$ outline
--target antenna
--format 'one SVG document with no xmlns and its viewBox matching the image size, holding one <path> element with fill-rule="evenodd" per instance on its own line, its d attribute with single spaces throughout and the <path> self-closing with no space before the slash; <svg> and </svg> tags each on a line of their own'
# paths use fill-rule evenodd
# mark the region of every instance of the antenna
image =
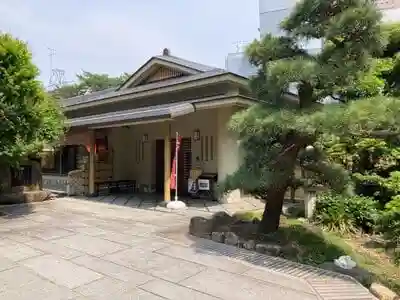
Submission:
<svg viewBox="0 0 400 300">
<path fill-rule="evenodd" d="M 55 49 L 47 47 L 49 48 L 47 48 L 49 52 L 50 67 L 50 71 L 52 71 L 53 67 L 53 57 L 54 57 L 56 53 Z"/>
<path fill-rule="evenodd" d="M 66 83 L 65 76 L 65 70 L 56 68 L 53 67 L 53 58 L 56 54 L 56 50 L 48 47 L 49 54 L 50 72 L 50 76 L 48 86 L 50 88 L 56 88 L 61 86 Z"/>
<path fill-rule="evenodd" d="M 244 52 L 243 51 L 243 47 L 250 42 L 247 41 L 237 41 L 233 43 L 236 48 L 236 53 Z"/>
</svg>

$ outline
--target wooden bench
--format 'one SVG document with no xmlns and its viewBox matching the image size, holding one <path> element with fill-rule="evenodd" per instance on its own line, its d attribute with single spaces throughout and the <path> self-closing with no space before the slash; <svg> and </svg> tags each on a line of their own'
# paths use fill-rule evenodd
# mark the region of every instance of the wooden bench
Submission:
<svg viewBox="0 0 400 300">
<path fill-rule="evenodd" d="M 96 181 L 95 184 L 95 195 L 106 194 L 127 193 L 131 193 L 135 192 L 136 182 L 135 180 L 106 180 L 104 181 Z"/>
</svg>

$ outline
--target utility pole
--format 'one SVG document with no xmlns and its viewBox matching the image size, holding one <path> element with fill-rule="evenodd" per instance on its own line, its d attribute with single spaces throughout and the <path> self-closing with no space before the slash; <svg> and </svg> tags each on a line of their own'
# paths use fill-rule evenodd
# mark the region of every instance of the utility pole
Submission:
<svg viewBox="0 0 400 300">
<path fill-rule="evenodd" d="M 52 48 L 48 47 L 49 54 L 50 72 L 50 76 L 48 86 L 50 89 L 59 87 L 65 84 L 65 70 L 56 68 L 55 69 L 53 65 L 54 63 L 53 59 L 56 54 L 56 50 Z"/>
</svg>

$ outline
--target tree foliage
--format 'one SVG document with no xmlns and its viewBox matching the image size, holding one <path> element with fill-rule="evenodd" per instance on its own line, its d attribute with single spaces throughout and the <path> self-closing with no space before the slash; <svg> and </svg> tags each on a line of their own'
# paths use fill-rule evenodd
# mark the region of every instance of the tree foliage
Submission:
<svg viewBox="0 0 400 300">
<path fill-rule="evenodd" d="M 63 115 L 57 101 L 50 97 L 45 91 L 41 83 L 37 78 L 39 72 L 36 66 L 32 62 L 32 58 L 27 46 L 24 42 L 14 38 L 8 34 L 0 34 L 0 149 L 0 162 L 8 164 L 16 163 L 23 157 L 41 149 L 45 143 L 50 143 L 56 141 L 63 132 Z"/>
<path fill-rule="evenodd" d="M 130 74 L 124 73 L 117 77 L 112 77 L 106 74 L 100 74 L 83 71 L 82 74 L 77 74 L 77 82 L 73 84 L 64 85 L 53 90 L 51 93 L 55 96 L 59 98 L 68 98 L 76 96 L 81 95 L 87 92 L 92 92 L 101 91 L 110 88 L 118 87 L 129 78 Z"/>
<path fill-rule="evenodd" d="M 247 50 L 251 63 L 258 67 L 258 74 L 250 81 L 255 94 L 263 103 L 249 109 L 235 116 L 232 121 L 231 126 L 240 136 L 245 152 L 244 162 L 238 171 L 227 179 L 224 186 L 225 190 L 241 188 L 266 200 L 266 207 L 260 227 L 261 232 L 271 232 L 278 228 L 284 195 L 288 187 L 295 182 L 294 172 L 297 165 L 311 173 L 312 184 L 319 183 L 327 184 L 339 191 L 347 190 L 348 174 L 342 166 L 329 160 L 320 145 L 322 137 L 327 133 L 351 136 L 368 136 L 372 134 L 378 134 L 380 130 L 394 130 L 398 123 L 398 117 L 391 112 L 399 110 L 396 101 L 392 99 L 372 99 L 360 102 L 353 102 L 351 96 L 358 96 L 357 93 L 347 93 L 348 88 L 355 84 L 369 72 L 374 64 L 374 58 L 382 52 L 384 41 L 381 32 L 380 14 L 370 0 L 341 0 L 335 1 L 313 0 L 303 0 L 298 3 L 293 11 L 281 25 L 286 36 L 276 37 L 268 34 L 259 41 L 254 41 Z M 299 45 L 311 39 L 324 39 L 324 44 L 319 54 L 310 54 Z M 326 97 L 339 98 L 345 105 L 322 105 L 318 103 Z M 389 112 L 390 118 L 375 113 Z M 315 145 L 312 149 L 307 145 Z"/>
</svg>

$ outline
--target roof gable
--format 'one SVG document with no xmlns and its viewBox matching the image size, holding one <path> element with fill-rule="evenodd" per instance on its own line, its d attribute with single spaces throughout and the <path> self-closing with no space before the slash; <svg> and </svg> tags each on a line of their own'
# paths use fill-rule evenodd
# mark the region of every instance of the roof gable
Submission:
<svg viewBox="0 0 400 300">
<path fill-rule="evenodd" d="M 217 69 L 212 67 L 200 64 L 169 55 L 154 56 L 150 59 L 119 87 L 118 90 L 123 90 L 128 88 L 132 88 L 137 86 L 178 77 L 194 75 Z"/>
</svg>

